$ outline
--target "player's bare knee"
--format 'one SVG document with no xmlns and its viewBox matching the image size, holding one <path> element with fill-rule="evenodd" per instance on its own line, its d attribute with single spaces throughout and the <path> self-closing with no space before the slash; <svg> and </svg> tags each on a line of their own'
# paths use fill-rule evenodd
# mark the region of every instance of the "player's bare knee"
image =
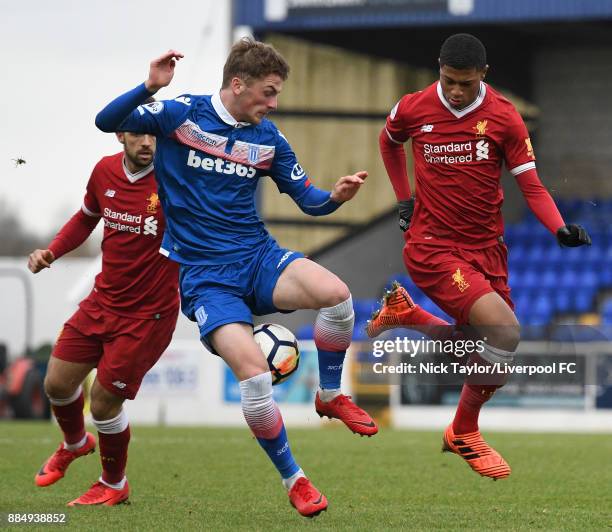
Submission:
<svg viewBox="0 0 612 532">
<path fill-rule="evenodd" d="M 74 395 L 79 387 L 80 383 L 62 379 L 59 376 L 47 374 L 44 380 L 44 389 L 47 396 L 52 399 L 67 399 Z"/>
<path fill-rule="evenodd" d="M 94 401 L 92 397 L 90 409 L 91 409 L 92 417 L 97 420 L 104 420 L 111 419 L 117 416 L 121 410 L 122 406 L 122 401 L 118 402 L 109 402 L 104 400 L 100 400 Z"/>
<path fill-rule="evenodd" d="M 93 386 L 91 393 L 91 401 L 90 408 L 93 418 L 97 420 L 104 420 L 111 419 L 117 416 L 121 410 L 124 399 L 106 392 L 101 386 Z"/>
<path fill-rule="evenodd" d="M 321 308 L 333 307 L 342 303 L 346 301 L 350 298 L 351 294 L 349 288 L 344 282 L 338 279 L 326 292 L 325 296 L 321 302 Z"/>
<path fill-rule="evenodd" d="M 514 352 L 517 348 L 520 341 L 520 327 L 517 323 L 516 325 L 505 325 L 488 328 L 486 335 L 486 343 L 494 347 L 507 351 Z"/>
<path fill-rule="evenodd" d="M 262 354 L 262 359 L 261 363 L 250 363 L 244 365 L 236 371 L 236 376 L 239 381 L 243 381 L 264 373 L 269 372 L 269 368 L 266 360 Z"/>
</svg>

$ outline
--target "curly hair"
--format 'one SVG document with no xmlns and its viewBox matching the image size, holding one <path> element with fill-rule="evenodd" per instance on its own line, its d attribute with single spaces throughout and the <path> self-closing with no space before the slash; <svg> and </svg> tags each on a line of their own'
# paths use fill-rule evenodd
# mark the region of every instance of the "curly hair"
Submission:
<svg viewBox="0 0 612 532">
<path fill-rule="evenodd" d="M 439 57 L 440 67 L 445 65 L 460 70 L 465 70 L 473 68 L 480 70 L 484 69 L 487 63 L 486 56 L 486 50 L 482 42 L 473 35 L 464 33 L 455 34 L 446 39 L 442 45 Z"/>
</svg>

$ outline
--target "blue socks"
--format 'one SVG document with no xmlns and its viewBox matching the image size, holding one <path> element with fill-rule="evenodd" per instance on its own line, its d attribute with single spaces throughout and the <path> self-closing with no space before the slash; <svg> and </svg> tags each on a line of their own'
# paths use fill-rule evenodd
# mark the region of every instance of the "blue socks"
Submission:
<svg viewBox="0 0 612 532">
<path fill-rule="evenodd" d="M 340 389 L 341 385 L 341 376 L 346 351 L 337 352 L 327 351 L 319 349 L 318 351 L 320 386 L 323 389 Z"/>
</svg>

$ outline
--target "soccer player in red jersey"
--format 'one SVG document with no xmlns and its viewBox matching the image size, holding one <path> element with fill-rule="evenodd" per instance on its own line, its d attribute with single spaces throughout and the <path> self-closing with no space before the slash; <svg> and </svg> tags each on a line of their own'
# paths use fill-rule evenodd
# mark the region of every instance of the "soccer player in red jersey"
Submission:
<svg viewBox="0 0 612 532">
<path fill-rule="evenodd" d="M 164 231 L 165 221 L 158 198 L 153 166 L 156 141 L 155 136 L 124 132 L 116 135 L 124 147 L 124 151 L 101 159 L 92 172 L 81 209 L 62 228 L 46 250 L 34 250 L 29 257 L 28 267 L 34 273 L 50 267 L 53 262 L 85 241 L 102 218 L 104 223 L 104 234 L 102 242 L 102 269 L 89 296 L 80 303 L 79 308 L 64 325 L 52 352 L 45 380 L 45 388 L 64 440 L 35 476 L 36 486 L 49 486 L 63 477 L 73 459 L 95 452 L 96 438 L 84 429 L 82 382 L 94 367 L 98 370 L 91 391 L 91 412 L 98 434 L 102 471 L 100 479 L 86 492 L 68 505 L 114 505 L 128 500 L 129 488 L 125 474 L 130 430 L 127 417 L 122 405 L 125 399 L 134 399 L 146 372 L 155 364 L 170 342 L 176 323 L 179 308 L 178 285 L 178 265 L 158 252 Z"/>
<path fill-rule="evenodd" d="M 510 102 L 484 82 L 488 67 L 484 45 L 471 34 L 455 34 L 443 43 L 439 56 L 440 79 L 422 91 L 405 95 L 392 110 L 379 137 L 380 151 L 399 204 L 400 226 L 405 232 L 404 262 L 413 282 L 460 325 L 468 325 L 485 340 L 483 353 L 471 355 L 470 363 L 485 365 L 511 363 L 520 339 L 520 330 L 508 287 L 507 249 L 503 242 L 501 170 L 504 163 L 515 178 L 530 208 L 542 224 L 565 246 L 590 245 L 590 239 L 583 227 L 565 223 L 551 197 L 538 178 L 533 148 L 523 120 Z M 481 407 L 505 381 L 504 374 L 497 374 L 485 382 L 472 379 L 464 383 L 455 418 L 444 433 L 444 449 L 462 456 L 477 473 L 495 479 L 509 476 L 510 468 L 503 458 L 483 440 L 478 428 L 478 418 Z M 375 336 L 385 329 L 401 326 L 416 328 L 448 324 L 414 304 L 403 287 L 396 284 L 368 326 L 368 335 Z M 416 195 L 411 195 L 403 144 L 412 139 Z"/>
</svg>

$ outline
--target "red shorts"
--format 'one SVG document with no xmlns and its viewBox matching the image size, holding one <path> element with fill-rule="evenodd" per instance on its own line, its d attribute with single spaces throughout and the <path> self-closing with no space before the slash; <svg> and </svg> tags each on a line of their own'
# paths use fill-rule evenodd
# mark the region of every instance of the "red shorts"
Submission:
<svg viewBox="0 0 612 532">
<path fill-rule="evenodd" d="M 178 309 L 159 319 L 135 319 L 116 315 L 104 309 L 91 296 L 80 303 L 80 307 L 64 325 L 52 352 L 52 356 L 65 361 L 79 363 L 95 363 L 97 367 L 97 379 L 107 390 L 116 395 L 128 399 L 134 399 L 146 373 L 157 361 L 170 343 L 177 321 Z"/>
<path fill-rule="evenodd" d="M 492 292 L 498 293 L 513 310 L 514 305 L 510 297 L 510 289 L 508 285 L 507 247 L 502 243 L 482 249 L 474 250 L 452 247 L 441 247 L 424 244 L 407 242 L 404 248 L 404 260 L 407 270 L 415 284 L 446 313 L 456 319 L 458 324 L 467 324 L 470 310 L 475 301 L 485 294 Z"/>
</svg>

